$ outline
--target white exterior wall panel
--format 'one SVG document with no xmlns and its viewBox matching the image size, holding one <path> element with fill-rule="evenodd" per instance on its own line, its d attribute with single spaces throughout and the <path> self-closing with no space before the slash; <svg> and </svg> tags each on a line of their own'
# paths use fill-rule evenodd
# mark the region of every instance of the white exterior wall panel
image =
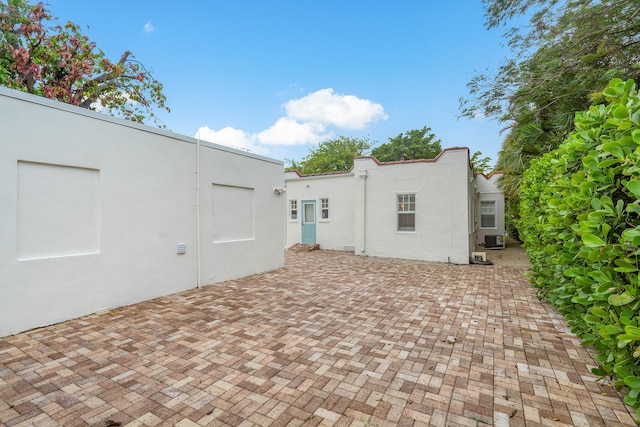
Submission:
<svg viewBox="0 0 640 427">
<path fill-rule="evenodd" d="M 505 236 L 505 199 L 504 194 L 500 189 L 498 183 L 501 173 L 494 173 L 487 176 L 480 174 L 476 175 L 475 181 L 477 186 L 478 196 L 476 221 L 477 227 L 476 237 L 477 243 L 485 243 L 485 235 L 492 235 Z M 495 227 L 489 228 L 485 228 L 481 227 L 480 216 L 480 203 L 483 201 L 494 201 L 496 208 L 496 222 Z"/>
<path fill-rule="evenodd" d="M 467 216 L 468 209 L 467 202 L 468 186 L 467 174 L 468 164 L 466 150 L 445 151 L 435 162 L 421 162 L 377 165 L 371 158 L 356 159 L 354 173 L 366 181 L 366 185 L 359 185 L 360 190 L 366 193 L 359 198 L 366 199 L 365 205 L 356 208 L 356 218 L 364 218 L 363 222 L 356 226 L 356 241 L 361 243 L 356 248 L 355 254 L 468 264 L 469 249 L 468 245 Z M 415 232 L 397 231 L 396 194 L 416 194 Z M 362 175 L 361 170 L 366 170 L 366 179 Z"/>
<path fill-rule="evenodd" d="M 200 240 L 202 268 L 201 282 L 207 284 L 241 277 L 246 275 L 278 268 L 284 265 L 284 212 L 283 207 L 285 194 L 278 195 L 273 192 L 275 188 L 283 187 L 283 166 L 230 152 L 219 152 L 212 150 L 201 150 L 200 157 L 201 162 L 200 173 L 201 179 L 200 196 Z M 218 218 L 217 223 L 213 213 L 216 207 L 229 215 L 225 218 Z M 213 186 L 226 187 L 226 191 L 216 193 Z M 247 224 L 251 219 L 254 224 Z M 246 205 L 253 202 L 253 206 Z"/>
<path fill-rule="evenodd" d="M 286 194 L 287 200 L 286 211 L 287 233 L 287 247 L 301 242 L 301 200 L 316 200 L 316 240 L 322 249 L 337 250 L 354 247 L 354 197 L 353 174 L 324 175 L 321 180 L 314 177 L 300 177 L 294 172 L 286 172 L 285 176 L 287 189 Z M 327 198 L 329 205 L 329 219 L 321 219 L 321 198 Z M 290 216 L 290 200 L 297 200 L 298 206 L 298 212 L 297 219 L 292 220 Z"/>
<path fill-rule="evenodd" d="M 0 336 L 196 287 L 197 283 L 196 230 L 196 143 L 194 139 L 139 125 L 0 87 L 0 236 Z M 209 283 L 278 268 L 283 265 L 283 199 L 273 194 L 273 186 L 282 183 L 282 163 L 211 144 L 201 146 L 200 188 L 203 194 L 214 181 L 255 188 L 255 240 L 217 246 L 201 236 L 201 284 Z M 204 225 L 211 210 L 211 201 L 201 200 L 201 221 Z M 177 246 L 186 243 L 186 254 L 177 255 Z M 205 224 L 200 233 L 212 235 Z"/>
<path fill-rule="evenodd" d="M 293 172 L 284 173 L 287 186 L 287 217 L 289 213 L 289 200 L 298 200 L 299 204 L 303 200 L 318 200 L 328 196 L 332 207 L 331 222 L 317 224 L 317 241 L 323 249 L 343 249 L 351 241 L 357 255 L 364 255 L 467 264 L 476 239 L 477 194 L 467 148 L 453 148 L 445 150 L 434 160 L 381 163 L 370 157 L 355 158 L 353 169 L 349 173 L 300 176 Z M 399 194 L 415 194 L 415 231 L 398 231 L 397 198 Z M 300 216 L 296 221 L 287 220 L 287 246 L 301 242 Z M 351 207 L 344 212 L 336 210 L 336 201 Z M 500 193 L 492 182 L 486 185 L 484 190 Z"/>
</svg>

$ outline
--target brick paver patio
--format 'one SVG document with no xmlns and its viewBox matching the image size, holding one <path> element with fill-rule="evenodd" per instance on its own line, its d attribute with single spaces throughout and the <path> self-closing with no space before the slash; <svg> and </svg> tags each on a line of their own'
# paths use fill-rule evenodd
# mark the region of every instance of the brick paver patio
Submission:
<svg viewBox="0 0 640 427">
<path fill-rule="evenodd" d="M 359 257 L 347 253 L 315 251 L 307 253 L 288 253 L 285 269 L 190 291 L 0 339 L 0 424 L 10 426 L 197 426 L 276 425 L 433 426 L 602 426 L 635 425 L 633 417 L 610 386 L 596 383 L 588 368 L 596 365 L 553 308 L 537 300 L 521 269 L 495 266 L 464 266 Z"/>
</svg>

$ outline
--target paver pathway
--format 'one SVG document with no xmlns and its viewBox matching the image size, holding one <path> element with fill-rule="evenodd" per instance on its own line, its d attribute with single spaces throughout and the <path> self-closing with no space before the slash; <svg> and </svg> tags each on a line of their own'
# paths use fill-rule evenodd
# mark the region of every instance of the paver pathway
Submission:
<svg viewBox="0 0 640 427">
<path fill-rule="evenodd" d="M 600 426 L 635 425 L 633 418 L 611 386 L 597 384 L 588 369 L 595 364 L 577 338 L 569 333 L 561 316 L 551 307 L 537 300 L 521 269 L 495 266 L 463 266 L 361 257 L 339 252 L 314 251 L 306 253 L 288 253 L 284 269 L 177 294 L 0 339 L 0 424 L 10 426 L 194 426 L 284 425 L 424 426 Z"/>
</svg>

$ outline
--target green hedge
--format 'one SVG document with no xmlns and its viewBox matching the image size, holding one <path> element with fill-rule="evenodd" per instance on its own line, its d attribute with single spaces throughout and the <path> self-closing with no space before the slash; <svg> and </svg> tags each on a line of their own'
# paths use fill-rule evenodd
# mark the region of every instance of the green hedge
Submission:
<svg viewBox="0 0 640 427">
<path fill-rule="evenodd" d="M 607 104 L 590 107 L 589 111 L 576 114 L 574 131 L 558 149 L 535 160 L 525 174 L 521 186 L 520 219 L 518 225 L 520 236 L 532 264 L 530 278 L 540 297 L 549 301 L 564 315 L 572 331 L 583 339 L 583 344 L 595 347 L 600 366 L 593 371 L 597 376 L 614 378 L 616 387 L 628 390 L 624 401 L 635 408 L 640 418 L 640 308 L 638 259 L 640 252 L 640 100 L 634 81 L 614 79 L 604 91 Z"/>
</svg>

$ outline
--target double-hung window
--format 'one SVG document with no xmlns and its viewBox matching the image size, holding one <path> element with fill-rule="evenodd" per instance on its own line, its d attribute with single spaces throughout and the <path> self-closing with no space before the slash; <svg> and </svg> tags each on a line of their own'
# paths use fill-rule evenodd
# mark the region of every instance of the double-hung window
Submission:
<svg viewBox="0 0 640 427">
<path fill-rule="evenodd" d="M 416 199 L 416 194 L 397 194 L 397 231 L 415 231 Z"/>
<path fill-rule="evenodd" d="M 321 219 L 329 219 L 329 203 L 328 198 L 322 198 L 320 199 L 321 209 Z"/>
<path fill-rule="evenodd" d="M 298 204 L 297 200 L 290 200 L 290 219 L 293 220 L 297 220 L 298 210 Z"/>
<path fill-rule="evenodd" d="M 496 228 L 496 201 L 480 201 L 480 228 Z"/>
</svg>

